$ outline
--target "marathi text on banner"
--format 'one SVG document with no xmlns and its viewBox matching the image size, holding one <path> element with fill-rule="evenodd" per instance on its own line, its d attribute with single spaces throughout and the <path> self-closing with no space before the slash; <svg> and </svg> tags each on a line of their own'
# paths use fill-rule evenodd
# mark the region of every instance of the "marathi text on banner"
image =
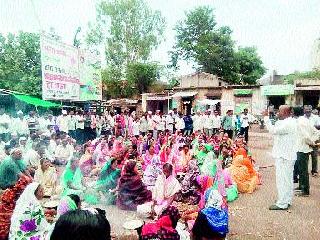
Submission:
<svg viewBox="0 0 320 240">
<path fill-rule="evenodd" d="M 42 98 L 46 100 L 48 99 L 59 100 L 79 100 L 80 83 L 79 66 L 78 49 L 56 41 L 44 35 L 41 35 L 41 51 L 42 73 Z"/>
<path fill-rule="evenodd" d="M 91 52 L 87 50 L 79 50 L 79 62 L 80 84 L 80 101 L 95 100 L 102 100 L 102 90 L 101 69 L 101 59 L 99 55 L 95 52 Z"/>
</svg>

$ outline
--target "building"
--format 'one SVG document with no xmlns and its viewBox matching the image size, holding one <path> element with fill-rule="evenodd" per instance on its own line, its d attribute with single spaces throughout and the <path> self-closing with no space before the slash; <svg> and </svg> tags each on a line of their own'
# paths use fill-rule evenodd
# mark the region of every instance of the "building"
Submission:
<svg viewBox="0 0 320 240">
<path fill-rule="evenodd" d="M 312 69 L 316 69 L 320 70 L 320 38 L 318 39 L 316 39 L 313 46 L 311 56 L 311 65 L 312 63 L 311 67 Z"/>
</svg>

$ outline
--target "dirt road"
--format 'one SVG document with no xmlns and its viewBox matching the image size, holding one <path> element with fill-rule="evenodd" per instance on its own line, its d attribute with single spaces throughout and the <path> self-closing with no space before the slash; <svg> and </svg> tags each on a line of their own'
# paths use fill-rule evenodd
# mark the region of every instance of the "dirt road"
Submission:
<svg viewBox="0 0 320 240">
<path fill-rule="evenodd" d="M 293 201 L 293 206 L 287 211 L 269 211 L 268 208 L 276 199 L 275 174 L 275 169 L 273 165 L 274 161 L 271 156 L 271 150 L 272 140 L 268 133 L 251 133 L 249 143 L 252 154 L 257 163 L 260 167 L 269 166 L 265 168 L 261 168 L 260 171 L 262 173 L 263 183 L 257 191 L 252 194 L 241 194 L 237 200 L 229 205 L 230 225 L 230 233 L 227 239 L 244 239 L 248 240 L 255 239 L 285 239 L 289 240 L 312 239 L 320 239 L 320 178 L 313 178 L 310 174 L 311 188 L 311 197 L 295 197 Z"/>
</svg>

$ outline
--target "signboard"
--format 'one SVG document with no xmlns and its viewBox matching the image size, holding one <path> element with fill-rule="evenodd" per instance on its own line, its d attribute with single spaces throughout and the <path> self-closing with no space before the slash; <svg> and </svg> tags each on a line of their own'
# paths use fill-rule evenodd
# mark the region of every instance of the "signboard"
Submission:
<svg viewBox="0 0 320 240">
<path fill-rule="evenodd" d="M 236 114 L 240 114 L 242 113 L 244 109 L 248 109 L 250 113 L 251 111 L 251 97 L 236 97 L 235 100 L 235 104 L 234 113 Z"/>
<path fill-rule="evenodd" d="M 96 100 L 102 100 L 102 91 L 101 68 L 101 60 L 100 55 L 95 52 L 91 52 L 87 50 L 79 50 L 79 63 L 80 85 L 80 94 L 79 101 Z"/>
<path fill-rule="evenodd" d="M 273 85 L 261 86 L 261 94 L 264 96 L 277 96 L 290 95 L 294 94 L 294 85 L 288 84 L 284 85 Z"/>
<path fill-rule="evenodd" d="M 253 91 L 252 89 L 234 89 L 234 95 L 252 95 Z"/>
<path fill-rule="evenodd" d="M 48 99 L 61 100 L 78 100 L 80 87 L 79 85 L 80 81 L 79 70 L 78 49 L 56 41 L 44 35 L 41 35 L 41 42 L 40 46 L 41 50 L 42 76 L 42 98 L 46 100 Z"/>
</svg>

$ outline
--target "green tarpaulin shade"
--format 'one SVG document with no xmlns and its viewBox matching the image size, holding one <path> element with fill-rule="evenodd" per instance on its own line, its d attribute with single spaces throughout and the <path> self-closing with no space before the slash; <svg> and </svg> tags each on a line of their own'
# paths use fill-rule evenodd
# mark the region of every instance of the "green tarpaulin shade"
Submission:
<svg viewBox="0 0 320 240">
<path fill-rule="evenodd" d="M 59 107 L 62 105 L 47 101 L 43 100 L 38 98 L 27 95 L 12 94 L 16 97 L 16 98 L 24 102 L 38 107 L 38 106 L 47 108 L 54 107 Z"/>
</svg>

